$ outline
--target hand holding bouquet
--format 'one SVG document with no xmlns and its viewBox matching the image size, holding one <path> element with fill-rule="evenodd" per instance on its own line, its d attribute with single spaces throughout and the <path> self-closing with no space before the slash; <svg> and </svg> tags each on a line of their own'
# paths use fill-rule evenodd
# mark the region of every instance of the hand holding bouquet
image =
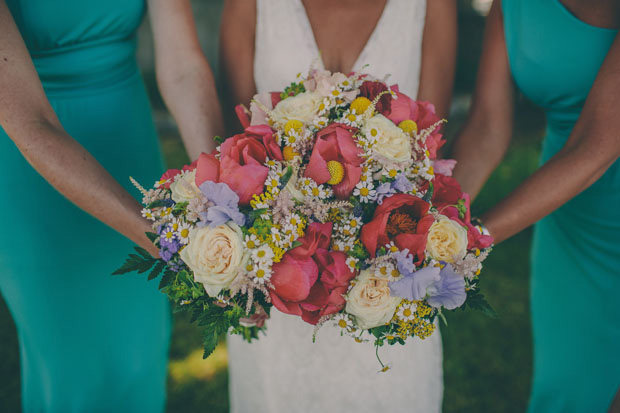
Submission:
<svg viewBox="0 0 620 413">
<path fill-rule="evenodd" d="M 443 142 L 439 119 L 430 103 L 414 101 L 394 87 L 364 74 L 347 75 L 312 69 L 307 78 L 299 78 L 282 92 L 256 95 L 249 109 L 236 108 L 245 132 L 225 139 L 213 154 L 202 154 L 198 160 L 180 170 L 168 170 L 150 191 L 142 188 L 145 217 L 153 221 L 152 241 L 160 248 L 160 260 L 138 249 L 117 272 L 150 271 L 150 279 L 164 273 L 159 286 L 180 308 L 192 311 L 194 319 L 205 328 L 205 356 L 209 356 L 222 332 L 241 334 L 249 340 L 257 337 L 273 307 L 313 325 L 333 324 L 358 341 L 373 340 L 376 345 L 403 343 L 410 337 L 426 338 L 435 330 L 435 320 L 443 311 L 463 307 L 466 302 L 477 308 L 486 304 L 477 287 L 478 277 L 493 240 L 472 224 L 468 197 L 450 175 L 455 161 L 435 159 Z"/>
</svg>

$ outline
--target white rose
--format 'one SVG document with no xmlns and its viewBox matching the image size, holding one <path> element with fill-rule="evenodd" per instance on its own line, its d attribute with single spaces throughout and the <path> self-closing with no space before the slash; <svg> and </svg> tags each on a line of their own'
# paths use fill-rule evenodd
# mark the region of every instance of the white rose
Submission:
<svg viewBox="0 0 620 413">
<path fill-rule="evenodd" d="M 466 255 L 468 242 L 467 230 L 458 223 L 444 216 L 441 216 L 430 228 L 427 239 L 427 251 L 435 259 L 451 263 L 461 260 Z"/>
<path fill-rule="evenodd" d="M 372 272 L 368 270 L 362 270 L 356 280 L 355 284 L 349 292 L 346 297 L 347 302 L 345 311 L 355 317 L 356 324 L 363 329 L 367 329 L 386 324 L 392 319 L 397 307 L 402 300 L 400 297 L 394 297 L 390 295 L 389 278 L 378 277 Z"/>
<path fill-rule="evenodd" d="M 174 201 L 178 203 L 181 202 L 188 202 L 193 199 L 198 197 L 201 193 L 195 182 L 196 172 L 194 169 L 193 171 L 185 173 L 175 178 L 174 182 L 170 184 L 171 196 Z"/>
<path fill-rule="evenodd" d="M 180 251 L 180 256 L 185 263 L 194 273 L 195 281 L 202 283 L 208 295 L 214 297 L 218 295 L 222 289 L 229 287 L 237 276 L 240 268 L 244 265 L 247 258 L 244 253 L 243 240 L 243 234 L 239 226 L 232 222 L 213 228 L 207 226 L 202 228 L 195 228 L 190 231 L 188 245 Z"/>
<path fill-rule="evenodd" d="M 364 126 L 363 133 L 367 136 L 375 140 L 373 150 L 384 157 L 389 161 L 400 163 L 410 161 L 412 157 L 411 137 L 383 115 L 378 114 L 369 119 Z"/>
<path fill-rule="evenodd" d="M 311 123 L 318 114 L 323 98 L 315 92 L 304 92 L 295 96 L 289 97 L 279 102 L 270 114 L 271 119 L 278 124 L 284 126 L 286 122 L 293 119 L 298 120 L 306 124 Z"/>
</svg>

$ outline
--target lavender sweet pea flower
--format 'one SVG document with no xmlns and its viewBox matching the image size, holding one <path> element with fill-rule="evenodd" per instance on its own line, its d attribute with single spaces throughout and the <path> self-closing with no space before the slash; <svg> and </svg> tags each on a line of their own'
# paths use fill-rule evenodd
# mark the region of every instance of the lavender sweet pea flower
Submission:
<svg viewBox="0 0 620 413">
<path fill-rule="evenodd" d="M 224 224 L 230 220 L 234 221 L 237 225 L 242 226 L 245 222 L 245 216 L 240 212 L 238 207 L 239 197 L 226 183 L 217 183 L 210 181 L 205 181 L 199 188 L 204 195 L 212 205 L 208 207 L 207 211 L 200 214 L 201 221 L 198 226 L 201 227 L 208 225 L 211 227 L 216 227 Z"/>
<path fill-rule="evenodd" d="M 398 281 L 390 282 L 389 285 L 391 291 L 391 295 L 403 298 L 410 301 L 417 301 L 425 298 L 429 287 L 440 280 L 440 267 L 431 266 L 429 267 L 425 267 L 413 273 L 407 275 Z"/>
<path fill-rule="evenodd" d="M 402 193 L 408 193 L 412 191 L 414 187 L 413 183 L 403 174 L 399 173 L 391 184 L 391 185 L 393 189 Z"/>
<path fill-rule="evenodd" d="M 460 307 L 465 302 L 466 296 L 464 277 L 456 273 L 450 265 L 446 265 L 443 269 L 436 266 L 426 267 L 412 273 L 407 274 L 401 279 L 397 281 L 389 283 L 391 295 L 403 298 L 412 301 L 421 300 L 425 298 L 432 307 L 439 308 L 443 307 L 450 310 Z"/>
<path fill-rule="evenodd" d="M 397 266 L 398 270 L 401 274 L 405 276 L 410 275 L 415 271 L 415 265 L 413 262 L 413 256 L 409 253 L 409 249 L 403 249 L 402 251 L 398 251 L 394 253 L 392 253 L 392 257 L 397 261 Z"/>
<path fill-rule="evenodd" d="M 443 307 L 449 310 L 452 310 L 461 306 L 462 306 L 466 299 L 466 294 L 464 277 L 455 272 L 451 265 L 447 264 L 440 272 L 440 280 L 432 285 L 427 291 L 429 295 L 428 302 L 432 307 L 439 308 Z"/>
<path fill-rule="evenodd" d="M 384 198 L 391 195 L 395 194 L 396 192 L 392 187 L 391 183 L 387 182 L 380 185 L 376 188 L 376 200 L 380 206 L 382 203 Z"/>
</svg>

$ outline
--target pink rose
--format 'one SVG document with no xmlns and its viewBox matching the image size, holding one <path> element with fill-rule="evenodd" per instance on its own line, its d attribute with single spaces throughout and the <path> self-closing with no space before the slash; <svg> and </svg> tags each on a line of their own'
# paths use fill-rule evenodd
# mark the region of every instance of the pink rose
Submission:
<svg viewBox="0 0 620 413">
<path fill-rule="evenodd" d="M 265 125 L 248 127 L 244 133 L 233 136 L 222 143 L 220 150 L 220 157 L 219 161 L 213 154 L 201 154 L 197 164 L 196 185 L 200 186 L 204 181 L 222 182 L 227 184 L 240 198 L 240 204 L 245 205 L 249 203 L 253 195 L 262 193 L 264 188 L 264 182 L 268 174 L 268 168 L 264 165 L 268 157 L 277 160 L 282 160 L 282 154 L 276 142 L 271 129 Z"/>
<path fill-rule="evenodd" d="M 161 176 L 160 181 L 161 182 L 166 182 L 162 185 L 167 189 L 169 189 L 172 182 L 174 182 L 174 178 L 183 171 L 176 169 L 169 169 Z"/>
<path fill-rule="evenodd" d="M 273 287 L 270 291 L 270 297 L 275 307 L 282 312 L 295 315 L 301 316 L 303 320 L 311 324 L 316 324 L 320 318 L 340 311 L 345 306 L 346 302 L 343 296 L 346 292 L 349 284 L 355 275 L 346 264 L 346 254 L 335 251 L 328 251 L 332 229 L 332 224 L 312 223 L 307 227 L 305 235 L 298 240 L 303 244 L 287 252 L 281 261 L 273 265 L 273 273 L 271 280 Z"/>
<path fill-rule="evenodd" d="M 440 120 L 436 113 L 434 105 L 432 103 L 424 101 L 415 101 L 405 94 L 398 92 L 397 85 L 391 88 L 396 91 L 397 99 L 392 100 L 389 112 L 382 113 L 397 125 L 404 120 L 412 120 L 416 122 L 419 131 L 427 129 Z M 439 125 L 430 136 L 428 136 L 424 144 L 429 153 L 431 159 L 437 158 L 437 152 L 445 142 L 442 136 L 439 132 Z"/>
<path fill-rule="evenodd" d="M 308 164 L 305 172 L 305 176 L 310 177 L 319 184 L 324 184 L 332 178 L 327 166 L 328 161 L 337 161 L 343 166 L 344 174 L 342 181 L 332 187 L 336 196 L 341 199 L 345 199 L 350 196 L 361 177 L 362 151 L 356 144 L 353 138 L 353 130 L 345 125 L 337 123 L 333 123 L 317 133 L 315 144 Z"/>
</svg>

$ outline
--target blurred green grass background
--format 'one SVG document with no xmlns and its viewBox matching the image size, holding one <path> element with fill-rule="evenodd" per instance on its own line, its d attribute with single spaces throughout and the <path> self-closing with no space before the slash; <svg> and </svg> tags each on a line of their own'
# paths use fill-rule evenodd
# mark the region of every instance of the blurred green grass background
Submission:
<svg viewBox="0 0 620 413">
<path fill-rule="evenodd" d="M 490 256 L 483 271 L 481 285 L 489 301 L 499 314 L 499 318 L 491 319 L 473 311 L 448 313 L 448 326 L 442 326 L 444 353 L 444 412 L 519 412 L 525 410 L 530 386 L 531 366 L 531 338 L 528 302 L 530 229 L 497 246 Z M 172 412 L 228 412 L 226 345 L 222 344 L 208 360 L 202 360 L 200 333 L 184 314 L 176 314 L 170 354 L 167 411 Z M 519 97 L 515 122 L 515 133 L 508 155 L 492 176 L 473 206 L 474 214 L 484 211 L 507 194 L 536 168 L 544 125 L 541 112 Z M 463 122 L 474 81 L 481 43 L 484 18 L 479 12 L 485 1 L 459 0 L 459 53 L 455 92 L 455 101 L 445 136 L 452 138 Z M 147 21 L 141 30 L 139 58 L 149 90 L 162 145 L 169 167 L 178 167 L 187 161 L 178 133 L 157 92 L 153 73 L 151 40 Z M 0 298 L 0 412 L 20 411 L 19 357 L 15 327 L 4 302 Z M 193 4 L 201 41 L 217 75 L 217 35 L 222 0 L 194 0 Z M 493 136 L 480 136 L 481 143 Z"/>
</svg>

